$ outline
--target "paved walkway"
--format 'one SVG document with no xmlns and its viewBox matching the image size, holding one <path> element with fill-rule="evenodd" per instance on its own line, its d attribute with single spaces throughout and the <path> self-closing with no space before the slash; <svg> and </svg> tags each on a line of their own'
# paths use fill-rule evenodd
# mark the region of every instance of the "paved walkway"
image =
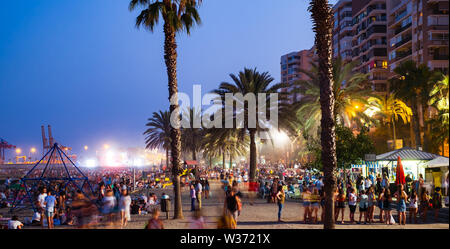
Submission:
<svg viewBox="0 0 450 249">
<path fill-rule="evenodd" d="M 282 217 L 283 223 L 277 221 L 278 206 L 273 203 L 267 203 L 267 201 L 262 199 L 256 199 L 254 205 L 249 205 L 248 198 L 243 198 L 243 209 L 238 219 L 238 229 L 322 229 L 324 224 L 304 224 L 303 219 L 303 214 L 304 210 L 300 201 L 294 200 L 287 200 L 283 209 Z M 351 224 L 347 223 L 335 225 L 339 229 L 449 229 L 449 223 L 448 208 L 442 208 L 440 214 L 440 218 L 438 222 L 434 222 L 434 214 L 429 212 L 428 223 L 424 224 L 406 224 L 405 226 L 395 225 L 388 225 L 376 223 L 370 225 L 366 224 Z M 212 197 L 203 201 L 202 209 L 209 228 L 216 228 L 216 221 L 222 212 L 224 203 L 224 194 L 219 182 L 211 182 Z M 167 221 L 165 216 L 162 218 L 166 228 L 173 229 L 182 229 L 189 228 L 190 218 L 193 212 L 190 212 L 190 202 L 188 190 L 184 187 L 182 196 L 183 200 L 183 212 L 185 219 L 181 220 L 172 220 L 172 213 Z M 132 215 L 132 221 L 126 228 L 143 228 L 148 219 L 148 215 Z M 345 221 L 349 222 L 349 211 L 346 207 L 345 214 Z M 375 209 L 375 220 L 378 220 L 379 209 Z M 359 219 L 358 207 L 354 218 Z M 153 191 L 160 196 L 161 190 Z M 397 211 L 392 212 L 396 217 Z M 165 193 L 174 194 L 167 191 L 166 189 Z M 319 217 L 321 211 L 319 209 Z M 407 217 L 407 223 L 409 218 Z"/>
<path fill-rule="evenodd" d="M 243 209 L 238 219 L 238 229 L 322 229 L 324 224 L 304 224 L 303 219 L 303 215 L 304 209 L 299 200 L 286 200 L 282 214 L 283 223 L 277 222 L 277 216 L 278 208 L 276 204 L 270 203 L 262 199 L 255 199 L 254 205 L 249 205 L 248 198 L 243 198 Z M 434 213 L 429 212 L 427 224 L 406 224 L 406 226 L 394 225 L 388 225 L 377 223 L 369 225 L 367 224 L 353 224 L 345 223 L 336 225 L 336 229 L 449 229 L 449 208 L 442 208 L 440 214 L 440 218 L 438 222 L 434 222 Z M 202 209 L 206 222 L 208 228 L 216 228 L 216 221 L 222 212 L 224 204 L 224 193 L 221 187 L 221 183 L 216 180 L 211 182 L 212 197 L 203 200 Z M 173 220 L 173 211 L 167 221 L 165 213 L 160 214 L 164 224 L 166 229 L 185 229 L 189 228 L 190 221 L 193 214 L 190 210 L 190 201 L 188 188 L 184 187 L 182 191 L 183 209 L 184 219 L 180 220 Z M 150 217 L 149 213 L 146 215 L 132 215 L 131 220 L 126 227 L 128 229 L 142 229 Z M 163 192 L 173 197 L 173 193 L 172 189 L 155 189 L 147 191 L 157 194 L 159 198 Z M 345 221 L 349 222 L 349 210 L 347 206 L 345 213 Z M 1 209 L 0 212 L 6 218 L 8 209 Z M 379 208 L 375 209 L 375 220 L 378 221 Z M 70 226 L 56 226 L 57 229 L 74 228 Z M 101 225 L 97 228 L 118 228 Z M 356 220 L 359 219 L 358 207 L 355 216 Z M 397 211 L 392 212 L 396 218 Z M 41 228 L 39 227 L 24 227 L 27 228 Z M 26 215 L 31 216 L 31 211 Z M 22 214 L 20 218 L 24 218 Z M 407 223 L 409 219 L 407 215 Z"/>
</svg>

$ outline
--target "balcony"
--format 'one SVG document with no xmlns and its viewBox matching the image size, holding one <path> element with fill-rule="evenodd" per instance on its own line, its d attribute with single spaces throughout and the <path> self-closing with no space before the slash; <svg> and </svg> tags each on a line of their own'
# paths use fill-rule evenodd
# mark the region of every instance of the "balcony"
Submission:
<svg viewBox="0 0 450 249">
<path fill-rule="evenodd" d="M 448 39 L 446 40 L 430 40 L 429 43 L 430 41 L 429 45 L 434 46 L 447 46 L 449 45 L 449 41 Z"/>
<path fill-rule="evenodd" d="M 396 35 L 402 32 L 412 26 L 412 23 L 407 24 L 406 26 L 396 29 L 394 33 Z"/>
<path fill-rule="evenodd" d="M 408 35 L 408 36 L 404 38 L 400 41 L 395 44 L 395 48 L 397 48 L 408 42 L 412 40 L 412 36 L 410 35 Z"/>
<path fill-rule="evenodd" d="M 412 55 L 412 51 L 410 48 L 409 50 L 401 52 L 397 52 L 395 57 L 391 59 L 391 62 L 395 62 L 400 60 L 404 58 Z"/>
<path fill-rule="evenodd" d="M 449 56 L 448 54 L 446 55 L 440 54 L 436 54 L 434 55 L 433 55 L 432 59 L 435 60 L 449 60 Z"/>
<path fill-rule="evenodd" d="M 428 23 L 429 29 L 430 30 L 436 30 L 440 31 L 443 30 L 447 30 L 449 29 L 449 25 L 447 24 L 448 25 L 444 25 L 432 24 Z"/>
</svg>

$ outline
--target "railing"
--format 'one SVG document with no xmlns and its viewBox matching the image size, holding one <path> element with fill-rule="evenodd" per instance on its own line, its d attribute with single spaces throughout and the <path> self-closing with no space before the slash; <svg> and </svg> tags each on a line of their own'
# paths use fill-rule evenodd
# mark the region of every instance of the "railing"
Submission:
<svg viewBox="0 0 450 249">
<path fill-rule="evenodd" d="M 437 54 L 439 55 L 433 55 L 433 60 L 447 60 L 449 59 L 449 55 L 447 54 L 448 55 L 443 55 Z"/>
<path fill-rule="evenodd" d="M 412 40 L 412 36 L 410 35 L 408 35 L 408 36 L 404 38 L 400 41 L 395 44 L 395 48 L 397 48 L 408 42 Z"/>
<path fill-rule="evenodd" d="M 394 34 L 396 35 L 407 29 L 412 26 L 412 23 L 410 23 L 405 26 L 395 30 Z"/>
</svg>

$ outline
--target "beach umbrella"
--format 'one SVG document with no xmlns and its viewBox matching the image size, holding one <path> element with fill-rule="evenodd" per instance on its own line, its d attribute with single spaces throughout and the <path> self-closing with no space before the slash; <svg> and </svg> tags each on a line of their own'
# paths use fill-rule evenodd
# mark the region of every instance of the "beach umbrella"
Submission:
<svg viewBox="0 0 450 249">
<path fill-rule="evenodd" d="M 403 167 L 400 156 L 398 156 L 397 166 L 396 173 L 396 179 L 395 183 L 398 185 L 404 185 L 406 183 L 405 178 L 404 170 Z"/>
</svg>

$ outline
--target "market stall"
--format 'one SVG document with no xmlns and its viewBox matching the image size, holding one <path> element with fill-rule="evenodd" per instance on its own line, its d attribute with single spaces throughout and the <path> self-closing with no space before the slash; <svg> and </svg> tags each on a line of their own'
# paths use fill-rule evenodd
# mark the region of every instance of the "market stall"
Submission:
<svg viewBox="0 0 450 249">
<path fill-rule="evenodd" d="M 440 156 L 424 164 L 424 166 L 426 170 L 431 172 L 434 187 L 440 187 L 443 189 L 443 193 L 447 195 L 448 189 L 448 183 L 445 181 L 448 179 L 449 167 L 449 158 L 447 157 Z"/>
<path fill-rule="evenodd" d="M 409 147 L 405 147 L 400 149 L 389 152 L 376 156 L 377 162 L 381 169 L 378 173 L 387 175 L 391 183 L 395 182 L 396 176 L 396 170 L 398 157 L 400 157 L 403 165 L 405 176 L 409 175 L 413 180 L 417 180 L 421 174 L 424 178 L 425 182 L 430 183 L 433 181 L 433 176 L 429 174 L 429 170 L 426 170 L 426 163 L 441 156 L 435 154 L 413 149 Z"/>
</svg>

